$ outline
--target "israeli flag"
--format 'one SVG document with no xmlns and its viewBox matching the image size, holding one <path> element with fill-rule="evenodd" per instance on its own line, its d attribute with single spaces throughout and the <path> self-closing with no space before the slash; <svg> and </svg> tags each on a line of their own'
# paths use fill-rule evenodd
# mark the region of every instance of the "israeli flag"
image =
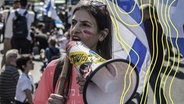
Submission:
<svg viewBox="0 0 184 104">
<path fill-rule="evenodd" d="M 103 2 L 107 4 L 108 10 L 110 11 L 113 22 L 113 27 L 114 32 L 113 36 L 113 54 L 114 58 L 121 58 L 126 59 L 133 63 L 136 67 L 138 69 L 139 75 L 139 84 L 137 92 L 141 94 L 145 85 L 144 80 L 145 76 L 150 65 L 151 56 L 150 55 L 149 48 L 146 36 L 144 29 L 143 21 L 141 15 L 140 9 L 139 8 L 138 3 L 133 0 L 103 0 Z"/>
<path fill-rule="evenodd" d="M 163 30 L 167 38 L 174 46 L 180 53 L 183 57 L 184 55 L 184 11 L 183 13 L 184 8 L 183 3 L 184 5 L 184 0 L 155 0 L 155 5 L 157 10 L 158 16 L 163 28 Z"/>
<path fill-rule="evenodd" d="M 45 3 L 45 14 L 49 17 L 50 17 L 54 20 L 56 27 L 61 28 L 65 29 L 64 28 L 64 27 L 63 23 L 60 19 L 56 12 L 54 2 L 54 0 L 46 0 Z"/>
</svg>

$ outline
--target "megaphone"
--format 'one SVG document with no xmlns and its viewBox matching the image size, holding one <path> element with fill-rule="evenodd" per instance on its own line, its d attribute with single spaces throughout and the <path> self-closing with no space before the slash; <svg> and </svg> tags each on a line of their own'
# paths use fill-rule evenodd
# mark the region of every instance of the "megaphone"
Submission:
<svg viewBox="0 0 184 104">
<path fill-rule="evenodd" d="M 86 80 L 83 91 L 83 99 L 85 104 L 123 104 L 127 103 L 131 100 L 137 89 L 138 85 L 138 72 L 134 65 L 128 61 L 123 59 L 116 59 L 106 60 L 93 51 L 91 50 L 81 42 L 79 41 L 72 41 L 67 44 L 66 51 L 67 49 L 67 54 L 71 63 L 75 66 L 78 74 L 84 78 L 86 78 Z"/>
</svg>

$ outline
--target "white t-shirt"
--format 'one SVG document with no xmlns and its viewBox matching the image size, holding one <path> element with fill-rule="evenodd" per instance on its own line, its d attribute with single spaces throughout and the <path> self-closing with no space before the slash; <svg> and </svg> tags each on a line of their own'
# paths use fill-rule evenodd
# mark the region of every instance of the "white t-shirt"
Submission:
<svg viewBox="0 0 184 104">
<path fill-rule="evenodd" d="M 6 24 L 7 20 L 9 16 L 10 10 L 6 9 L 2 11 L 0 11 L 0 14 L 2 14 L 1 22 L 2 21 L 0 24 L 0 29 L 4 28 L 3 27 L 3 25 Z M 4 24 L 3 24 L 3 23 L 4 23 Z"/>
<path fill-rule="evenodd" d="M 23 72 L 19 78 L 17 85 L 16 90 L 15 100 L 22 102 L 24 102 L 26 98 L 25 90 L 28 89 L 32 91 L 34 90 L 33 81 L 32 83 L 33 80 L 29 77 L 28 79 L 28 76 L 24 73 Z"/>
<path fill-rule="evenodd" d="M 7 21 L 5 33 L 5 38 L 11 38 L 13 34 L 13 29 L 12 28 L 13 24 L 13 20 L 15 16 L 15 11 L 19 11 L 17 12 L 21 15 L 23 15 L 26 10 L 27 9 L 23 9 L 19 8 L 21 9 L 13 10 L 11 11 L 9 17 Z M 30 40 L 31 40 L 31 38 L 30 33 L 31 25 L 34 21 L 34 16 L 35 16 L 34 12 L 30 11 L 27 10 L 27 14 L 26 15 L 27 19 L 28 33 L 27 39 Z"/>
<path fill-rule="evenodd" d="M 7 18 L 9 14 L 10 10 L 5 9 L 6 10 L 4 10 L 1 12 L 2 16 L 3 23 L 4 21 L 6 24 L 6 22 L 8 18 Z"/>
</svg>

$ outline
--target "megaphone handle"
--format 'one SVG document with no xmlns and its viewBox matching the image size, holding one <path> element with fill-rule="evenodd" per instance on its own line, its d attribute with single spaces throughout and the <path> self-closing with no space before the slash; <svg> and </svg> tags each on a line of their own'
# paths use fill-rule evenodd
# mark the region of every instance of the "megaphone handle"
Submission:
<svg viewBox="0 0 184 104">
<path fill-rule="evenodd" d="M 66 56 L 64 60 L 64 64 L 62 70 L 62 71 L 59 78 L 60 78 L 60 80 L 58 86 L 57 94 L 63 95 L 64 86 L 65 86 L 66 78 L 68 73 L 69 61 L 69 60 Z M 63 96 L 63 97 L 64 97 L 65 96 Z"/>
</svg>

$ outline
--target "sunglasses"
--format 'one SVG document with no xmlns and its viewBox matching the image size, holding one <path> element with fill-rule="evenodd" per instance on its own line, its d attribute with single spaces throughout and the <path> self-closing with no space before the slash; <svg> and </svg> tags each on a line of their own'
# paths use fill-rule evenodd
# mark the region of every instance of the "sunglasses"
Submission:
<svg viewBox="0 0 184 104">
<path fill-rule="evenodd" d="M 97 7 L 105 7 L 106 9 L 106 4 L 105 4 L 102 2 L 95 0 L 91 0 L 90 3 L 90 5 Z"/>
</svg>

